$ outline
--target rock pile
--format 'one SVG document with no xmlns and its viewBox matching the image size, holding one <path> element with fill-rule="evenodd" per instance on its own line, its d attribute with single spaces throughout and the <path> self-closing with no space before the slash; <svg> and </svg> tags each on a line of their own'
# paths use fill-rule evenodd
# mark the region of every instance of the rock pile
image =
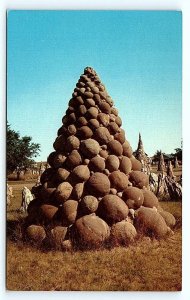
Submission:
<svg viewBox="0 0 190 300">
<path fill-rule="evenodd" d="M 80 248 L 97 248 L 107 243 L 115 245 L 127 245 L 134 241 L 139 231 L 144 234 L 153 235 L 158 238 L 165 237 L 170 230 L 167 221 L 169 213 L 160 214 L 158 200 L 154 194 L 147 189 L 149 183 L 148 176 L 141 171 L 142 165 L 133 155 L 132 148 L 126 139 L 121 120 L 111 98 L 93 68 L 87 67 L 77 83 L 68 106 L 66 113 L 62 120 L 62 125 L 59 129 L 53 146 L 55 150 L 48 157 L 49 168 L 44 171 L 40 178 L 41 184 L 36 188 L 35 193 L 36 198 L 30 203 L 25 224 L 25 236 L 36 244 L 40 244 L 48 241 L 54 248 L 69 250 L 73 247 Z"/>
</svg>

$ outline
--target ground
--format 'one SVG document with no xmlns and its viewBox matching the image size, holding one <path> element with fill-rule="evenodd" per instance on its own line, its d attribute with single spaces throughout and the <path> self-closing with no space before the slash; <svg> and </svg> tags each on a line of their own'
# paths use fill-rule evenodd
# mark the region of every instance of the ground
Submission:
<svg viewBox="0 0 190 300">
<path fill-rule="evenodd" d="M 10 238 L 15 234 L 16 238 L 19 233 L 15 232 L 15 224 L 25 216 L 16 211 L 21 206 L 21 190 L 24 185 L 30 188 L 34 185 L 34 182 L 16 182 L 9 182 L 13 187 L 14 197 L 11 205 L 7 211 L 7 280 L 6 285 L 8 290 L 41 291 L 39 290 L 86 291 L 181 291 L 181 267 L 182 263 L 181 252 L 181 241 L 182 237 L 181 230 L 181 202 L 161 202 L 161 206 L 166 210 L 172 213 L 176 218 L 177 223 L 174 229 L 174 235 L 165 240 L 157 241 L 158 240 L 149 241 L 146 239 L 139 241 L 129 247 L 116 247 L 110 250 L 105 249 L 96 251 L 74 252 L 47 251 L 36 249 L 22 242 L 18 239 Z"/>
</svg>

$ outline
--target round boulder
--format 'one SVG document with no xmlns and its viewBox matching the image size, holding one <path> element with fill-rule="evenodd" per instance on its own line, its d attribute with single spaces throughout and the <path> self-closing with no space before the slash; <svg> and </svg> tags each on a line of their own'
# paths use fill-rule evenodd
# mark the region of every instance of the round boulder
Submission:
<svg viewBox="0 0 190 300">
<path fill-rule="evenodd" d="M 79 128 L 77 132 L 77 136 L 81 139 L 87 139 L 92 137 L 93 133 L 91 129 L 87 126 L 83 126 Z"/>
<path fill-rule="evenodd" d="M 131 172 L 132 168 L 132 165 L 131 161 L 128 157 L 124 156 L 123 156 L 121 160 L 119 168 L 120 170 L 121 171 L 127 175 Z"/>
<path fill-rule="evenodd" d="M 67 130 L 69 135 L 75 135 L 77 131 L 75 126 L 76 125 L 72 124 L 68 126 Z"/>
<path fill-rule="evenodd" d="M 97 130 L 95 129 L 99 128 L 100 125 L 98 120 L 96 119 L 91 119 L 88 121 L 88 126 L 93 130 Z"/>
<path fill-rule="evenodd" d="M 118 190 L 116 191 L 122 191 L 126 188 L 128 187 L 128 182 L 129 184 L 128 178 L 124 173 L 118 170 L 119 171 L 113 171 L 109 176 L 110 181 L 111 183 L 111 187 L 115 188 L 116 189 Z"/>
<path fill-rule="evenodd" d="M 108 114 L 103 113 L 99 113 L 98 118 L 99 122 L 105 127 L 107 127 L 109 123 L 110 118 Z"/>
<path fill-rule="evenodd" d="M 159 212 L 160 214 L 164 219 L 168 227 L 169 226 L 171 228 L 173 228 L 175 226 L 176 222 L 176 220 L 174 216 L 170 213 L 166 211 L 161 211 Z"/>
<path fill-rule="evenodd" d="M 90 173 L 89 169 L 87 165 L 80 165 L 76 167 L 73 170 L 72 175 L 74 179 L 78 182 L 83 182 L 89 179 L 90 175 Z"/>
<path fill-rule="evenodd" d="M 158 203 L 159 205 L 158 199 L 153 192 L 149 191 L 150 190 L 143 189 L 143 193 L 144 197 L 143 206 L 152 208 L 154 207 L 158 207 Z"/>
<path fill-rule="evenodd" d="M 56 151 L 60 151 L 61 152 L 65 150 L 66 140 L 65 136 L 63 135 L 59 135 L 61 136 L 58 136 L 53 144 L 53 146 Z"/>
<path fill-rule="evenodd" d="M 93 213 L 97 210 L 98 206 L 98 201 L 96 197 L 89 195 L 86 196 L 82 199 L 80 203 L 81 205 L 82 210 L 84 214 L 89 214 Z"/>
<path fill-rule="evenodd" d="M 84 116 L 82 116 L 78 118 L 77 123 L 79 127 L 87 125 L 88 122 Z"/>
<path fill-rule="evenodd" d="M 118 156 L 121 156 L 123 152 L 123 150 L 122 145 L 116 140 L 111 140 L 110 142 L 109 140 L 108 146 L 108 150 L 109 148 L 110 152 Z"/>
<path fill-rule="evenodd" d="M 137 232 L 134 226 L 129 222 L 124 220 L 120 222 L 118 222 L 111 227 L 111 233 L 110 235 L 111 241 L 113 244 L 114 245 L 128 245 L 133 242 L 137 234 Z"/>
<path fill-rule="evenodd" d="M 63 210 L 62 221 L 64 225 L 70 225 L 74 223 L 76 219 L 77 214 L 78 202 L 79 201 L 71 200 L 67 200 L 67 201 L 63 203 L 63 207 L 62 208 Z"/>
<path fill-rule="evenodd" d="M 89 166 L 90 170 L 94 171 L 95 172 L 100 172 L 104 170 L 105 168 L 105 161 L 102 157 L 98 156 L 93 157 L 90 161 Z"/>
<path fill-rule="evenodd" d="M 135 171 L 141 171 L 142 167 L 142 165 L 140 161 L 138 160 L 133 156 L 131 157 L 130 158 L 132 166 L 132 170 Z"/>
<path fill-rule="evenodd" d="M 73 188 L 72 195 L 73 199 L 79 200 L 81 197 L 83 193 L 84 187 L 84 182 L 80 183 L 82 182 L 75 184 Z"/>
<path fill-rule="evenodd" d="M 46 233 L 43 227 L 41 226 L 35 225 L 31 225 L 27 227 L 26 232 L 27 237 L 32 241 L 36 243 L 34 244 L 40 245 L 46 237 Z"/>
<path fill-rule="evenodd" d="M 74 234 L 75 240 L 75 244 L 80 248 L 88 248 L 86 249 L 94 248 L 100 248 L 109 237 L 110 235 L 110 231 L 108 226 L 105 221 L 98 217 L 99 216 L 91 215 L 87 215 L 78 219 L 75 223 L 75 236 Z"/>
<path fill-rule="evenodd" d="M 110 122 L 109 126 L 109 130 L 111 134 L 116 134 L 119 130 L 119 126 L 113 121 L 111 122 Z"/>
<path fill-rule="evenodd" d="M 110 189 L 110 182 L 107 176 L 102 173 L 98 172 L 93 173 L 87 182 L 87 188 L 89 192 L 93 195 L 98 197 L 99 196 L 103 196 L 109 193 Z"/>
<path fill-rule="evenodd" d="M 129 176 L 129 179 L 130 181 L 133 185 L 134 186 L 142 189 L 143 187 L 147 187 L 149 183 L 149 179 L 148 176 L 140 171 L 132 171 Z"/>
<path fill-rule="evenodd" d="M 111 110 L 110 105 L 106 102 L 101 102 L 99 106 L 101 111 L 104 113 L 109 114 L 110 114 Z"/>
<path fill-rule="evenodd" d="M 66 163 L 67 167 L 70 169 L 72 169 L 77 166 L 80 165 L 80 164 L 82 161 L 81 157 L 78 151 L 79 150 L 72 150 L 72 151 L 67 158 Z"/>
<path fill-rule="evenodd" d="M 123 155 L 124 155 L 130 158 L 131 156 L 132 158 L 133 152 L 132 147 L 130 145 L 128 141 L 125 141 L 122 146 L 123 148 Z"/>
<path fill-rule="evenodd" d="M 123 191 L 122 198 L 128 206 L 129 208 L 136 209 L 143 205 L 144 197 L 142 190 L 138 188 L 134 187 L 128 187 Z"/>
<path fill-rule="evenodd" d="M 67 138 L 65 148 L 66 146 L 66 151 L 70 152 L 75 149 L 79 149 L 80 143 L 79 139 L 75 136 L 71 135 L 73 136 L 70 136 Z"/>
<path fill-rule="evenodd" d="M 92 139 L 86 139 L 88 140 L 81 141 L 81 147 L 80 149 L 83 155 L 87 157 L 87 158 L 91 158 L 95 156 L 99 153 L 100 149 L 100 145 L 99 144 L 96 140 Z"/>
<path fill-rule="evenodd" d="M 109 155 L 106 159 L 106 167 L 110 172 L 117 171 L 119 168 L 120 163 L 119 158 L 115 155 Z"/>
<path fill-rule="evenodd" d="M 163 217 L 157 212 L 154 209 L 146 207 L 141 207 L 137 210 L 137 214 L 135 220 L 135 226 L 137 230 L 141 233 L 145 234 L 149 236 L 154 236 L 157 238 L 163 238 L 167 235 L 168 231 L 168 227 Z"/>
<path fill-rule="evenodd" d="M 129 212 L 129 210 L 127 206 L 124 201 L 120 198 L 118 196 L 109 194 L 109 195 L 104 196 L 100 202 L 98 207 L 97 214 L 109 224 L 111 224 L 124 220 L 127 216 Z"/>
<path fill-rule="evenodd" d="M 100 128 L 96 129 L 95 134 L 95 136 L 100 145 L 103 145 L 109 143 L 112 139 L 112 138 L 107 128 L 105 127 L 98 127 Z"/>
<path fill-rule="evenodd" d="M 114 135 L 114 139 L 118 141 L 122 144 L 125 142 L 125 131 L 123 129 L 119 129 L 122 130 Z"/>
<path fill-rule="evenodd" d="M 52 205 L 46 204 L 44 204 L 40 206 L 40 214 L 42 214 L 43 218 L 45 218 L 47 220 L 52 220 L 54 216 L 58 210 L 58 207 Z"/>
<path fill-rule="evenodd" d="M 69 200 L 70 194 L 71 196 L 72 190 L 73 188 L 69 182 L 64 182 L 60 184 L 59 185 L 56 190 L 55 192 L 55 196 L 57 200 L 61 203 L 65 202 L 68 198 Z"/>
<path fill-rule="evenodd" d="M 87 119 L 97 119 L 98 113 L 98 109 L 95 107 L 91 107 L 87 110 L 86 115 Z"/>
<path fill-rule="evenodd" d="M 60 182 L 60 183 L 66 180 L 70 174 L 71 173 L 67 170 L 63 168 L 58 168 L 55 176 L 56 181 Z"/>
</svg>

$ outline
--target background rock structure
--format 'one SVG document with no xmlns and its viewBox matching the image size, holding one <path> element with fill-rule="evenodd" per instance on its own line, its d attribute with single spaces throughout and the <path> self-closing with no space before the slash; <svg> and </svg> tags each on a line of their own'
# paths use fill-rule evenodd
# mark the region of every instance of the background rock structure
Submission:
<svg viewBox="0 0 190 300">
<path fill-rule="evenodd" d="M 150 159 L 147 155 L 144 150 L 143 142 L 142 141 L 141 135 L 139 132 L 139 138 L 138 145 L 135 156 L 137 160 L 139 160 L 141 162 L 142 166 L 142 171 L 148 175 L 150 174 L 151 170 L 151 166 Z"/>
<path fill-rule="evenodd" d="M 49 168 L 44 171 L 40 178 L 41 184 L 35 189 L 35 199 L 30 203 L 24 229 L 25 237 L 37 245 L 47 243 L 56 249 L 69 250 L 76 248 L 82 249 L 97 248 L 107 245 L 128 245 L 136 239 L 139 234 L 164 238 L 171 232 L 171 227 L 175 225 L 175 220 L 165 212 L 161 214 L 161 210 L 157 198 L 148 188 L 149 181 L 148 176 L 141 171 L 142 165 L 133 155 L 132 149 L 125 137 L 125 133 L 122 127 L 122 121 L 110 97 L 93 68 L 87 67 L 77 83 L 62 121 L 62 125 L 59 129 L 53 146 L 55 150 L 48 157 Z M 172 220 L 169 224 L 165 221 L 169 216 Z"/>
</svg>

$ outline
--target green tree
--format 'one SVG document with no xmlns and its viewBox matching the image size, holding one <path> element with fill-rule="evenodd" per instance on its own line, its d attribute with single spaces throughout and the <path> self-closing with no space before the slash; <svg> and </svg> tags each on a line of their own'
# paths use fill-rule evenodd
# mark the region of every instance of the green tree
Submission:
<svg viewBox="0 0 190 300">
<path fill-rule="evenodd" d="M 40 150 L 40 145 L 32 142 L 32 138 L 28 136 L 20 137 L 20 136 L 19 132 L 17 132 L 11 129 L 10 124 L 7 124 L 7 173 L 9 174 L 13 172 L 15 170 L 17 170 L 17 177 L 18 179 L 21 171 L 22 170 L 26 170 L 26 168 L 30 167 L 34 162 L 33 157 L 37 156 Z"/>
<path fill-rule="evenodd" d="M 175 150 L 175 154 L 173 154 L 174 158 L 176 155 L 178 160 L 182 161 L 182 149 L 180 148 L 175 148 L 177 149 L 173 149 Z"/>
<path fill-rule="evenodd" d="M 157 150 L 153 156 L 153 160 L 155 161 L 159 161 L 160 159 L 161 152 L 164 156 L 166 154 L 164 153 L 160 150 Z"/>
</svg>

